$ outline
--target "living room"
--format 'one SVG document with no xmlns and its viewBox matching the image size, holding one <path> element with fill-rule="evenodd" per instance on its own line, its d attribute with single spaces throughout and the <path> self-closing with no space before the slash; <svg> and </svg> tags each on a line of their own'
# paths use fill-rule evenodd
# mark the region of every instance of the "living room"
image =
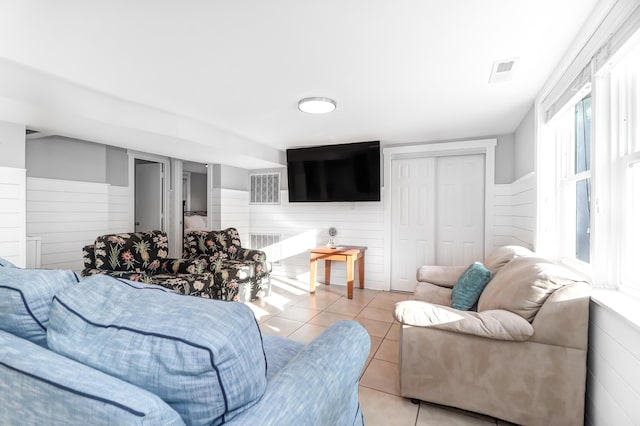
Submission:
<svg viewBox="0 0 640 426">
<path fill-rule="evenodd" d="M 133 166 L 136 158 L 165 163 L 164 228 L 171 237 L 170 254 L 178 258 L 181 251 L 182 199 L 178 194 L 187 161 L 207 165 L 208 219 L 211 230 L 237 226 L 243 243 L 258 235 L 279 238 L 269 255 L 275 275 L 305 283 L 309 278 L 309 248 L 327 243 L 330 228 L 337 228 L 337 243 L 367 246 L 366 289 L 382 291 L 397 290 L 394 235 L 392 231 L 391 166 L 420 147 L 419 158 L 431 149 L 453 149 L 466 144 L 491 161 L 484 163 L 491 175 L 490 198 L 484 198 L 484 250 L 516 243 L 558 260 L 577 248 L 558 244 L 566 224 L 560 220 L 561 199 L 576 198 L 577 183 L 586 176 L 578 173 L 568 194 L 557 193 L 554 145 L 560 144 L 565 107 L 589 96 L 611 96 L 601 83 L 618 64 L 637 42 L 637 2 L 620 0 L 528 5 L 499 2 L 481 6 L 466 2 L 429 9 L 414 2 L 398 5 L 360 5 L 363 17 L 371 6 L 371 26 L 353 23 L 359 19 L 337 5 L 304 5 L 292 12 L 290 32 L 270 34 L 271 23 L 229 6 L 207 6 L 206 13 L 217 12 L 215 22 L 197 18 L 197 7 L 183 11 L 193 21 L 193 36 L 214 23 L 229 32 L 209 35 L 214 40 L 239 38 L 238 46 L 223 43 L 197 44 L 193 52 L 183 52 L 178 37 L 165 29 L 180 6 L 159 8 L 156 19 L 134 20 L 145 11 L 120 4 L 128 13 L 120 23 L 116 6 L 102 5 L 104 16 L 79 5 L 61 7 L 34 2 L 11 6 L 3 18 L 3 40 L 17 40 L 0 50 L 0 68 L 5 76 L 0 101 L 0 184 L 3 199 L 0 255 L 19 265 L 27 265 L 29 238 L 40 238 L 39 267 L 80 270 L 82 247 L 103 233 L 130 231 L 135 219 L 132 206 Z M 614 138 L 599 132 L 593 137 L 593 179 L 607 174 L 607 181 L 594 183 L 591 230 L 591 263 L 587 268 L 596 289 L 591 307 L 591 331 L 585 424 L 633 424 L 639 418 L 633 397 L 638 395 L 640 379 L 624 371 L 639 371 L 637 304 L 638 282 L 627 284 L 628 267 L 614 259 L 633 259 L 621 229 L 637 231 L 613 213 L 628 195 L 606 192 L 619 178 L 600 160 L 610 154 L 596 141 Z M 474 11 L 493 24 L 507 16 L 523 17 L 518 8 L 551 9 L 548 26 L 565 24 L 563 31 L 546 27 L 542 13 L 531 11 L 534 32 L 513 37 L 521 46 L 532 42 L 531 55 L 546 56 L 537 69 L 524 55 L 516 64 L 514 81 L 488 85 L 492 62 L 518 57 L 517 49 L 504 41 L 507 31 L 516 31 L 514 21 L 493 35 L 496 48 L 481 59 L 487 64 L 477 76 L 463 65 L 477 59 L 470 35 L 447 41 L 461 53 L 436 58 L 464 57 L 447 71 L 473 98 L 457 97 L 452 105 L 444 100 L 449 86 L 423 82 L 419 72 L 438 67 L 429 60 L 429 49 L 421 48 L 411 10 L 425 20 L 429 11 L 446 22 L 456 14 L 464 15 L 461 24 L 478 31 Z M 289 203 L 285 152 L 288 148 L 381 140 L 382 196 L 379 202 Z M 322 23 L 322 16 L 349 35 L 348 49 L 330 55 L 321 38 L 334 39 L 330 27 L 307 39 L 307 47 L 326 54 L 287 63 L 290 69 L 311 76 L 285 105 L 275 104 L 282 82 L 254 98 L 254 86 L 269 87 L 274 80 L 271 68 L 287 54 L 268 50 L 265 46 L 283 43 L 306 29 L 302 22 Z M 251 203 L 251 177 L 276 173 L 278 177 L 278 202 Z M 297 101 L 306 96 L 336 97 L 336 112 L 322 116 L 309 116 L 297 110 Z M 411 69 L 415 55 L 423 56 L 418 72 L 389 74 L 388 84 L 397 95 L 375 92 L 378 61 L 396 63 L 384 71 Z M 215 75 L 216 63 L 200 69 L 188 66 L 208 49 L 226 59 L 228 70 Z M 343 92 L 320 81 L 339 72 L 348 75 L 354 91 Z M 414 108 L 399 95 L 411 91 L 437 100 L 428 107 Z M 404 22 L 406 31 L 395 40 L 384 14 Z M 533 42 L 544 31 L 557 33 L 557 46 Z M 195 97 L 208 73 L 223 82 Z M 407 128 L 404 132 L 386 133 L 376 126 L 386 120 Z M 332 284 L 346 281 L 346 266 L 335 265 Z M 469 79 L 486 85 L 480 95 L 460 82 Z M 181 83 L 168 88 L 164 79 L 176 72 Z M 359 65 L 346 69 L 338 61 L 350 58 Z M 503 103 L 499 111 L 483 100 L 492 98 Z M 253 25 L 265 40 L 242 31 Z M 278 81 L 294 78 L 292 71 L 281 71 Z M 518 86 L 537 73 L 537 85 Z M 637 187 L 626 186 L 631 199 L 637 199 Z M 218 21 L 223 16 L 233 16 L 234 25 Z M 429 20 L 435 34 L 446 29 Z M 128 29 L 116 36 L 108 27 Z M 157 63 L 143 57 L 172 59 Z M 425 80 L 436 81 L 443 76 L 431 74 Z M 637 107 L 637 97 L 626 102 Z M 595 132 L 607 131 L 599 123 Z M 249 51 L 254 58 L 242 61 Z M 346 30 L 363 25 L 362 31 Z M 219 93 L 224 102 L 213 101 Z"/>
</svg>

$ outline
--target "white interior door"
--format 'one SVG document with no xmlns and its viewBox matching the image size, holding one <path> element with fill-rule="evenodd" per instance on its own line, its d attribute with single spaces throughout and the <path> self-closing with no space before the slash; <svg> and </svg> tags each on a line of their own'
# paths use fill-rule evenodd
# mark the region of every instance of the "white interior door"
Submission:
<svg viewBox="0 0 640 426">
<path fill-rule="evenodd" d="M 391 161 L 392 184 L 391 229 L 392 246 L 391 255 L 391 290 L 412 292 L 416 284 L 415 274 L 417 267 L 426 264 L 433 264 L 435 260 L 435 211 L 433 207 L 435 196 L 435 158 L 425 158 L 399 159 Z"/>
<path fill-rule="evenodd" d="M 438 157 L 437 161 L 436 184 L 436 261 L 436 265 L 465 265 L 484 258 L 484 250 L 485 178 L 485 162 L 484 155 L 465 155 L 461 156 Z"/>
<path fill-rule="evenodd" d="M 391 163 L 391 290 L 413 292 L 416 284 L 416 269 L 423 265 L 464 265 L 484 257 L 485 173 L 485 155 L 452 156 L 394 159 Z"/>
<path fill-rule="evenodd" d="M 162 221 L 163 213 L 163 164 L 153 162 L 135 163 L 135 231 L 164 230 Z"/>
</svg>

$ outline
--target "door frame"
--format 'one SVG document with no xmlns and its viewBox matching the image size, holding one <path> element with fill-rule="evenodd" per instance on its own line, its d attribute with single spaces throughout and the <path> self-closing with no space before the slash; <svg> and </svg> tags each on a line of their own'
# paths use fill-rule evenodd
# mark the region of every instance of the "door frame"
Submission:
<svg viewBox="0 0 640 426">
<path fill-rule="evenodd" d="M 167 232 L 170 238 L 169 232 L 170 216 L 169 204 L 170 196 L 170 182 L 171 170 L 169 158 L 141 152 L 131 150 L 127 150 L 128 160 L 129 203 L 130 207 L 129 212 L 129 225 L 130 229 L 135 230 L 135 160 L 137 159 L 155 162 L 163 164 L 162 183 L 162 191 L 163 197 L 162 206 L 163 210 L 161 220 L 161 226 L 163 231 Z"/>
<path fill-rule="evenodd" d="M 182 197 L 185 202 L 186 200 L 185 210 L 190 211 L 191 209 L 191 172 L 187 171 L 182 171 L 182 179 L 183 193 Z"/>
<path fill-rule="evenodd" d="M 483 154 L 485 159 L 485 187 L 484 250 L 487 254 L 493 246 L 494 203 L 495 179 L 495 147 L 497 143 L 497 138 L 451 142 L 435 143 L 401 146 L 383 147 L 383 159 L 384 163 L 383 172 L 384 227 L 383 248 L 384 255 L 383 270 L 383 281 L 387 291 L 391 290 L 391 216 L 392 184 L 391 162 L 396 159 L 430 156 L 448 156 L 474 154 Z"/>
</svg>

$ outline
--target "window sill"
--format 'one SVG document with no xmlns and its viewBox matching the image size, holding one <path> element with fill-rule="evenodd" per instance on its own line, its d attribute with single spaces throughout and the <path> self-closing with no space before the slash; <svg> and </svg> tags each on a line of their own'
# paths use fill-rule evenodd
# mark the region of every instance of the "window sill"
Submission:
<svg viewBox="0 0 640 426">
<path fill-rule="evenodd" d="M 628 295 L 617 290 L 603 289 L 593 289 L 591 296 L 591 300 L 595 303 L 611 311 L 630 323 L 640 331 L 640 301 Z"/>
</svg>

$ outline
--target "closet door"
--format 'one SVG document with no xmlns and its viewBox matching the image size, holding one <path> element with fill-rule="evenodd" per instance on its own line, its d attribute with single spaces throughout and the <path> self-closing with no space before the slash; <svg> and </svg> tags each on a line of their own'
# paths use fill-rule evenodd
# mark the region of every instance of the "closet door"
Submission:
<svg viewBox="0 0 640 426">
<path fill-rule="evenodd" d="M 465 155 L 461 156 L 439 157 L 437 161 L 436 182 L 436 265 L 466 265 L 476 260 L 482 260 L 484 256 L 485 175 L 485 162 L 484 155 Z"/>
<path fill-rule="evenodd" d="M 435 158 L 424 158 L 397 159 L 392 161 L 391 197 L 392 201 L 391 212 L 391 290 L 413 292 L 416 282 L 415 275 L 417 267 L 426 264 L 433 264 L 435 260 L 435 212 L 434 208 L 435 194 Z"/>
<path fill-rule="evenodd" d="M 391 163 L 391 290 L 413 292 L 416 284 L 416 269 L 423 265 L 464 265 L 484 257 L 484 241 L 485 159 L 483 155 L 449 156 L 394 159 Z"/>
</svg>

